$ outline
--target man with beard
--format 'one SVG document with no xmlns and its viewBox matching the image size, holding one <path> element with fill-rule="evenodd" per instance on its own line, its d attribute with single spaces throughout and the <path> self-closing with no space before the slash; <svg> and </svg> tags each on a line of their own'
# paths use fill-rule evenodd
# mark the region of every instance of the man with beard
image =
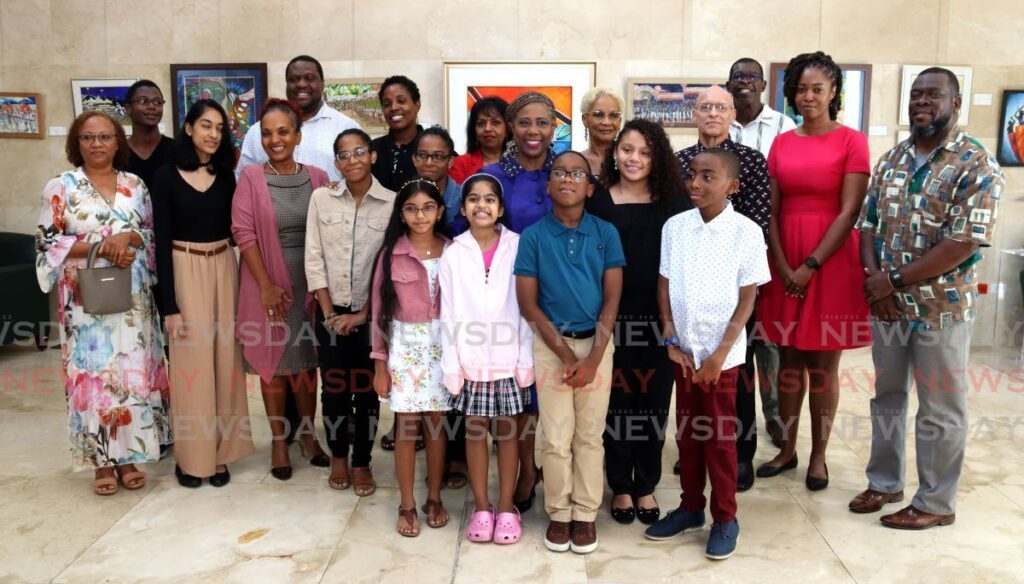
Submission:
<svg viewBox="0 0 1024 584">
<path fill-rule="evenodd" d="M 876 371 L 875 396 L 871 401 L 872 449 L 867 469 L 868 487 L 848 504 L 851 511 L 861 513 L 878 512 L 887 503 L 903 501 L 906 419 L 912 377 L 916 381 L 919 407 L 915 418 L 917 466 L 919 487 L 909 506 L 879 519 L 887 527 L 919 530 L 955 522 L 955 501 L 967 437 L 966 372 L 977 293 L 975 265 L 981 258 L 978 248 L 991 246 L 999 199 L 1005 183 L 999 165 L 983 146 L 956 126 L 961 102 L 957 77 L 946 69 L 934 67 L 924 70 L 913 83 L 910 94 L 911 137 L 885 154 L 875 167 L 857 225 L 861 232 L 860 253 L 867 275 L 863 291 L 872 311 L 873 360 Z"/>
<path fill-rule="evenodd" d="M 341 181 L 341 175 L 334 163 L 334 141 L 340 133 L 349 128 L 360 128 L 355 121 L 327 105 L 323 100 L 324 78 L 322 66 L 314 57 L 301 55 L 292 59 L 286 67 L 286 98 L 298 106 L 302 114 L 301 134 L 303 138 L 296 148 L 294 156 L 297 162 L 317 167 L 327 172 L 332 181 Z M 238 163 L 235 169 L 236 179 L 246 165 L 265 162 L 268 157 L 262 146 L 260 125 L 257 121 L 246 133 Z"/>
</svg>

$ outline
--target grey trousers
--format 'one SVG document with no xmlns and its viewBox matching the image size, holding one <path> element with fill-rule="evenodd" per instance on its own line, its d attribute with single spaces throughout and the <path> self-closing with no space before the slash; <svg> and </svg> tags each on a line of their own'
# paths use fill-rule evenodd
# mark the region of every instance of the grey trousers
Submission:
<svg viewBox="0 0 1024 584">
<path fill-rule="evenodd" d="M 761 408 L 765 422 L 772 421 L 779 421 L 778 388 L 778 373 L 780 365 L 780 359 L 778 345 L 760 340 L 753 343 L 755 357 L 757 366 L 758 386 L 761 399 Z"/>
<path fill-rule="evenodd" d="M 960 322 L 944 330 L 914 329 L 909 321 L 890 324 L 872 321 L 872 356 L 876 374 L 875 397 L 871 400 L 872 436 L 871 456 L 866 472 L 870 489 L 886 493 L 893 493 L 904 489 L 906 429 L 908 401 L 912 381 L 916 383 L 919 405 L 915 418 L 915 444 L 919 487 L 912 501 L 913 506 L 928 513 L 947 515 L 955 512 L 957 488 L 962 468 L 967 437 L 968 415 L 966 397 L 968 389 L 966 372 L 972 327 L 971 323 Z"/>
</svg>

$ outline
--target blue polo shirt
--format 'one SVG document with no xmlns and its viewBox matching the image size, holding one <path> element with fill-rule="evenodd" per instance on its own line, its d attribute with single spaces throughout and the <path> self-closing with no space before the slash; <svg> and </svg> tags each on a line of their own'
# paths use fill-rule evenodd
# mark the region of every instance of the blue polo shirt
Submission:
<svg viewBox="0 0 1024 584">
<path fill-rule="evenodd" d="M 579 332 L 595 329 L 603 299 L 603 275 L 607 269 L 624 266 L 626 262 L 619 235 L 613 225 L 585 212 L 578 227 L 571 230 L 560 222 L 549 212 L 521 234 L 514 271 L 515 275 L 538 279 L 538 305 L 555 326 L 565 332 Z"/>
</svg>

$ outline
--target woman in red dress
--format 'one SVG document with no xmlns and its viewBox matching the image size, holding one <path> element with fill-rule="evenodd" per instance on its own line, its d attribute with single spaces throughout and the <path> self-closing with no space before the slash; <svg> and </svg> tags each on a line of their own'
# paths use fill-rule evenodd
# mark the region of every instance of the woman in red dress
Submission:
<svg viewBox="0 0 1024 584">
<path fill-rule="evenodd" d="M 785 435 L 781 453 L 758 469 L 758 477 L 770 477 L 797 466 L 796 440 L 804 395 L 809 389 L 813 444 L 806 477 L 807 489 L 820 490 L 829 484 L 825 453 L 838 402 L 838 369 L 842 350 L 871 344 L 867 322 L 868 308 L 861 292 L 864 276 L 858 254 L 859 236 L 853 228 L 866 189 L 870 167 L 866 136 L 837 122 L 842 84 L 841 70 L 828 55 L 820 52 L 797 55 L 786 67 L 783 90 L 789 105 L 803 116 L 803 125 L 776 138 L 768 158 L 772 202 L 768 244 L 774 280 L 763 287 L 758 309 L 762 333 L 780 346 L 779 407 Z"/>
</svg>

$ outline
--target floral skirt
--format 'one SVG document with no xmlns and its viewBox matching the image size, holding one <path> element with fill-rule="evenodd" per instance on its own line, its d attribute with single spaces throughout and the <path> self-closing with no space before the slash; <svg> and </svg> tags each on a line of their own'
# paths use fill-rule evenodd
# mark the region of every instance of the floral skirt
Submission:
<svg viewBox="0 0 1024 584">
<path fill-rule="evenodd" d="M 390 403 L 391 411 L 401 413 L 410 413 L 434 411 L 447 411 L 451 409 L 451 398 L 443 383 L 443 375 L 441 367 L 441 326 L 440 319 L 425 323 L 405 323 L 392 321 L 388 366 L 392 381 L 389 399 L 380 401 Z"/>
</svg>

